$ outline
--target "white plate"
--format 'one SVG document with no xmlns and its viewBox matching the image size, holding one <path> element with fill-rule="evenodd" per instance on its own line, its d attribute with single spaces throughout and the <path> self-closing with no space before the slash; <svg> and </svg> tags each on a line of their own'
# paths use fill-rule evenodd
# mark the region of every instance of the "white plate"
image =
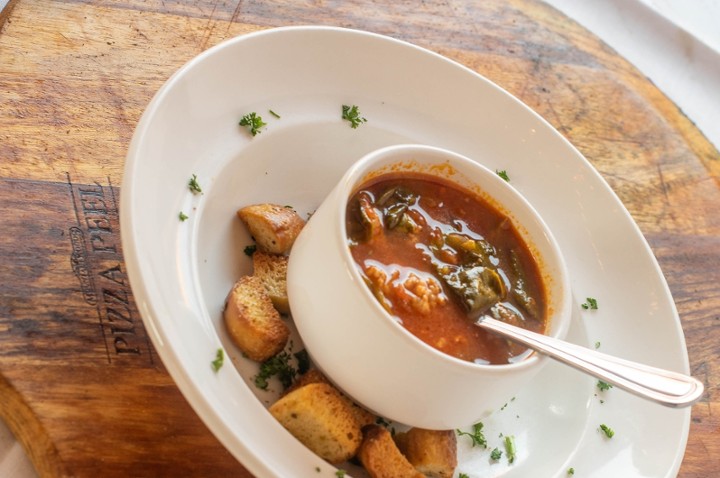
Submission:
<svg viewBox="0 0 720 478">
<path fill-rule="evenodd" d="M 303 213 L 312 212 L 350 163 L 371 150 L 388 144 L 415 142 L 448 148 L 475 159 L 490 168 L 507 170 L 512 184 L 538 209 L 554 232 L 568 262 L 576 305 L 569 339 L 589 347 L 600 341 L 602 351 L 687 374 L 688 362 L 681 326 L 669 290 L 649 247 L 624 207 L 592 166 L 546 122 L 509 94 L 465 67 L 417 46 L 374 34 L 330 27 L 300 27 L 269 30 L 235 38 L 203 53 L 179 70 L 157 93 L 138 124 L 128 155 L 122 191 L 121 223 L 126 262 L 135 297 L 147 329 L 167 369 L 197 413 L 232 454 L 257 476 L 334 476 L 333 468 L 311 453 L 272 419 L 266 408 L 274 393 L 260 394 L 252 383 L 255 365 L 243 358 L 227 339 L 221 320 L 222 303 L 233 282 L 252 267 L 242 250 L 251 240 L 234 215 L 238 207 L 255 202 L 275 202 L 291 205 Z M 675 477 L 683 455 L 689 427 L 690 410 L 670 410 L 616 390 L 598 393 L 593 379 L 553 362 L 524 390 L 484 422 L 490 448 L 502 447 L 500 434 L 515 436 L 518 454 L 514 464 L 490 461 L 490 450 L 471 449 L 468 438 L 459 437 L 459 471 L 471 476 L 565 476 L 571 466 L 578 476 Z M 256 111 L 269 125 L 255 138 L 237 124 L 240 116 Z M 340 118 L 342 104 L 357 104 L 368 122 L 353 130 Z M 233 358 L 216 375 L 209 366 L 219 346 Z M 196 173 L 204 194 L 193 196 L 186 186 L 191 175 Z M 585 311 L 578 306 L 589 296 L 598 298 L 599 310 Z M 616 430 L 609 440 L 597 430 L 602 423 Z M 181 210 L 190 217 L 183 223 L 177 219 Z"/>
</svg>

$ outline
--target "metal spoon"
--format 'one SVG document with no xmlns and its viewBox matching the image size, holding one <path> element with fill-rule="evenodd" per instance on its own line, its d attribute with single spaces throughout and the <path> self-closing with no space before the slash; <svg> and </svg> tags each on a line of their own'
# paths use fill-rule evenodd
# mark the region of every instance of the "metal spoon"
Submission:
<svg viewBox="0 0 720 478">
<path fill-rule="evenodd" d="M 619 358 L 567 342 L 520 328 L 486 316 L 477 321 L 476 325 L 508 338 L 620 388 L 641 397 L 646 398 L 666 406 L 678 408 L 692 405 L 703 395 L 704 385 L 695 378 L 683 374 L 657 368 Z"/>
</svg>

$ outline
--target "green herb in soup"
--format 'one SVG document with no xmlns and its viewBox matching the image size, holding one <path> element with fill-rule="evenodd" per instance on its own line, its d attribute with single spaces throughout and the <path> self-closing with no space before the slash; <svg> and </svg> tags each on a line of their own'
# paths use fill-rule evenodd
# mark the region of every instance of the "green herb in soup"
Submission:
<svg viewBox="0 0 720 478">
<path fill-rule="evenodd" d="M 366 283 L 381 304 L 409 331 L 428 344 L 455 357 L 480 363 L 503 364 L 523 357 L 528 353 L 525 348 L 475 326 L 474 322 L 486 315 L 542 334 L 546 326 L 546 295 L 539 268 L 532 253 L 508 218 L 501 212 L 478 195 L 437 177 L 418 173 L 389 173 L 371 179 L 354 193 L 347 206 L 346 225 L 351 253 Z"/>
</svg>

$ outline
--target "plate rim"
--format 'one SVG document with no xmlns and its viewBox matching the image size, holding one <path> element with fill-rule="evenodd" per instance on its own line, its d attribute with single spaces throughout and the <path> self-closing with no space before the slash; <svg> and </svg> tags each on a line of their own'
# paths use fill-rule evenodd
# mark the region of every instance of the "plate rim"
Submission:
<svg viewBox="0 0 720 478">
<path fill-rule="evenodd" d="M 205 408 L 207 404 L 203 396 L 196 393 L 196 386 L 186 370 L 180 367 L 176 350 L 164 345 L 164 333 L 157 328 L 149 299 L 146 295 L 147 288 L 135 243 L 137 233 L 131 216 L 132 208 L 131 198 L 134 194 L 133 182 L 127 180 L 133 177 L 138 164 L 135 158 L 139 144 L 146 134 L 149 126 L 161 102 L 179 79 L 196 65 L 223 49 L 263 36 L 281 34 L 287 32 L 325 32 L 344 35 L 348 34 L 374 38 L 394 43 L 426 54 L 471 74 L 475 79 L 493 87 L 520 105 L 530 114 L 545 125 L 564 145 L 574 152 L 577 158 L 584 162 L 625 213 L 649 255 L 654 259 L 655 273 L 659 277 L 670 300 L 680 343 L 684 352 L 682 367 L 687 374 L 690 368 L 684 334 L 669 286 L 646 239 L 618 196 L 591 163 L 562 135 L 535 111 L 498 85 L 461 63 L 428 49 L 403 40 L 372 32 L 343 27 L 322 25 L 300 25 L 264 29 L 240 35 L 226 40 L 200 53 L 185 63 L 168 78 L 153 96 L 140 118 L 135 129 L 127 152 L 121 191 L 120 206 L 121 241 L 128 275 L 134 295 L 138 298 L 137 305 L 148 334 L 169 373 L 187 401 L 209 429 L 248 471 L 257 474 L 276 474 L 276 470 L 253 452 L 249 444 L 237 441 L 235 436 L 214 410 Z M 680 467 L 689 435 L 690 413 L 689 407 L 684 417 L 683 432 L 671 472 L 676 473 Z M 241 460 L 229 443 L 238 443 L 245 452 Z"/>
</svg>

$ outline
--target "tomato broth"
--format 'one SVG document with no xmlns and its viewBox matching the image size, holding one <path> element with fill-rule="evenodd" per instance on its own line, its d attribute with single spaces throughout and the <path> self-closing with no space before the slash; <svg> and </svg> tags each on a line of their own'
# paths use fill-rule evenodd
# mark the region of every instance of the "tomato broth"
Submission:
<svg viewBox="0 0 720 478">
<path fill-rule="evenodd" d="M 547 324 L 546 293 L 539 266 L 530 249 L 507 216 L 478 195 L 446 180 L 425 173 L 388 173 L 373 178 L 359 187 L 348 202 L 346 218 L 347 235 L 352 256 L 365 282 L 383 307 L 410 332 L 429 345 L 454 357 L 477 363 L 504 364 L 523 359 L 529 352 L 526 348 L 477 327 L 474 322 L 485 315 L 537 332 L 544 332 Z"/>
</svg>

